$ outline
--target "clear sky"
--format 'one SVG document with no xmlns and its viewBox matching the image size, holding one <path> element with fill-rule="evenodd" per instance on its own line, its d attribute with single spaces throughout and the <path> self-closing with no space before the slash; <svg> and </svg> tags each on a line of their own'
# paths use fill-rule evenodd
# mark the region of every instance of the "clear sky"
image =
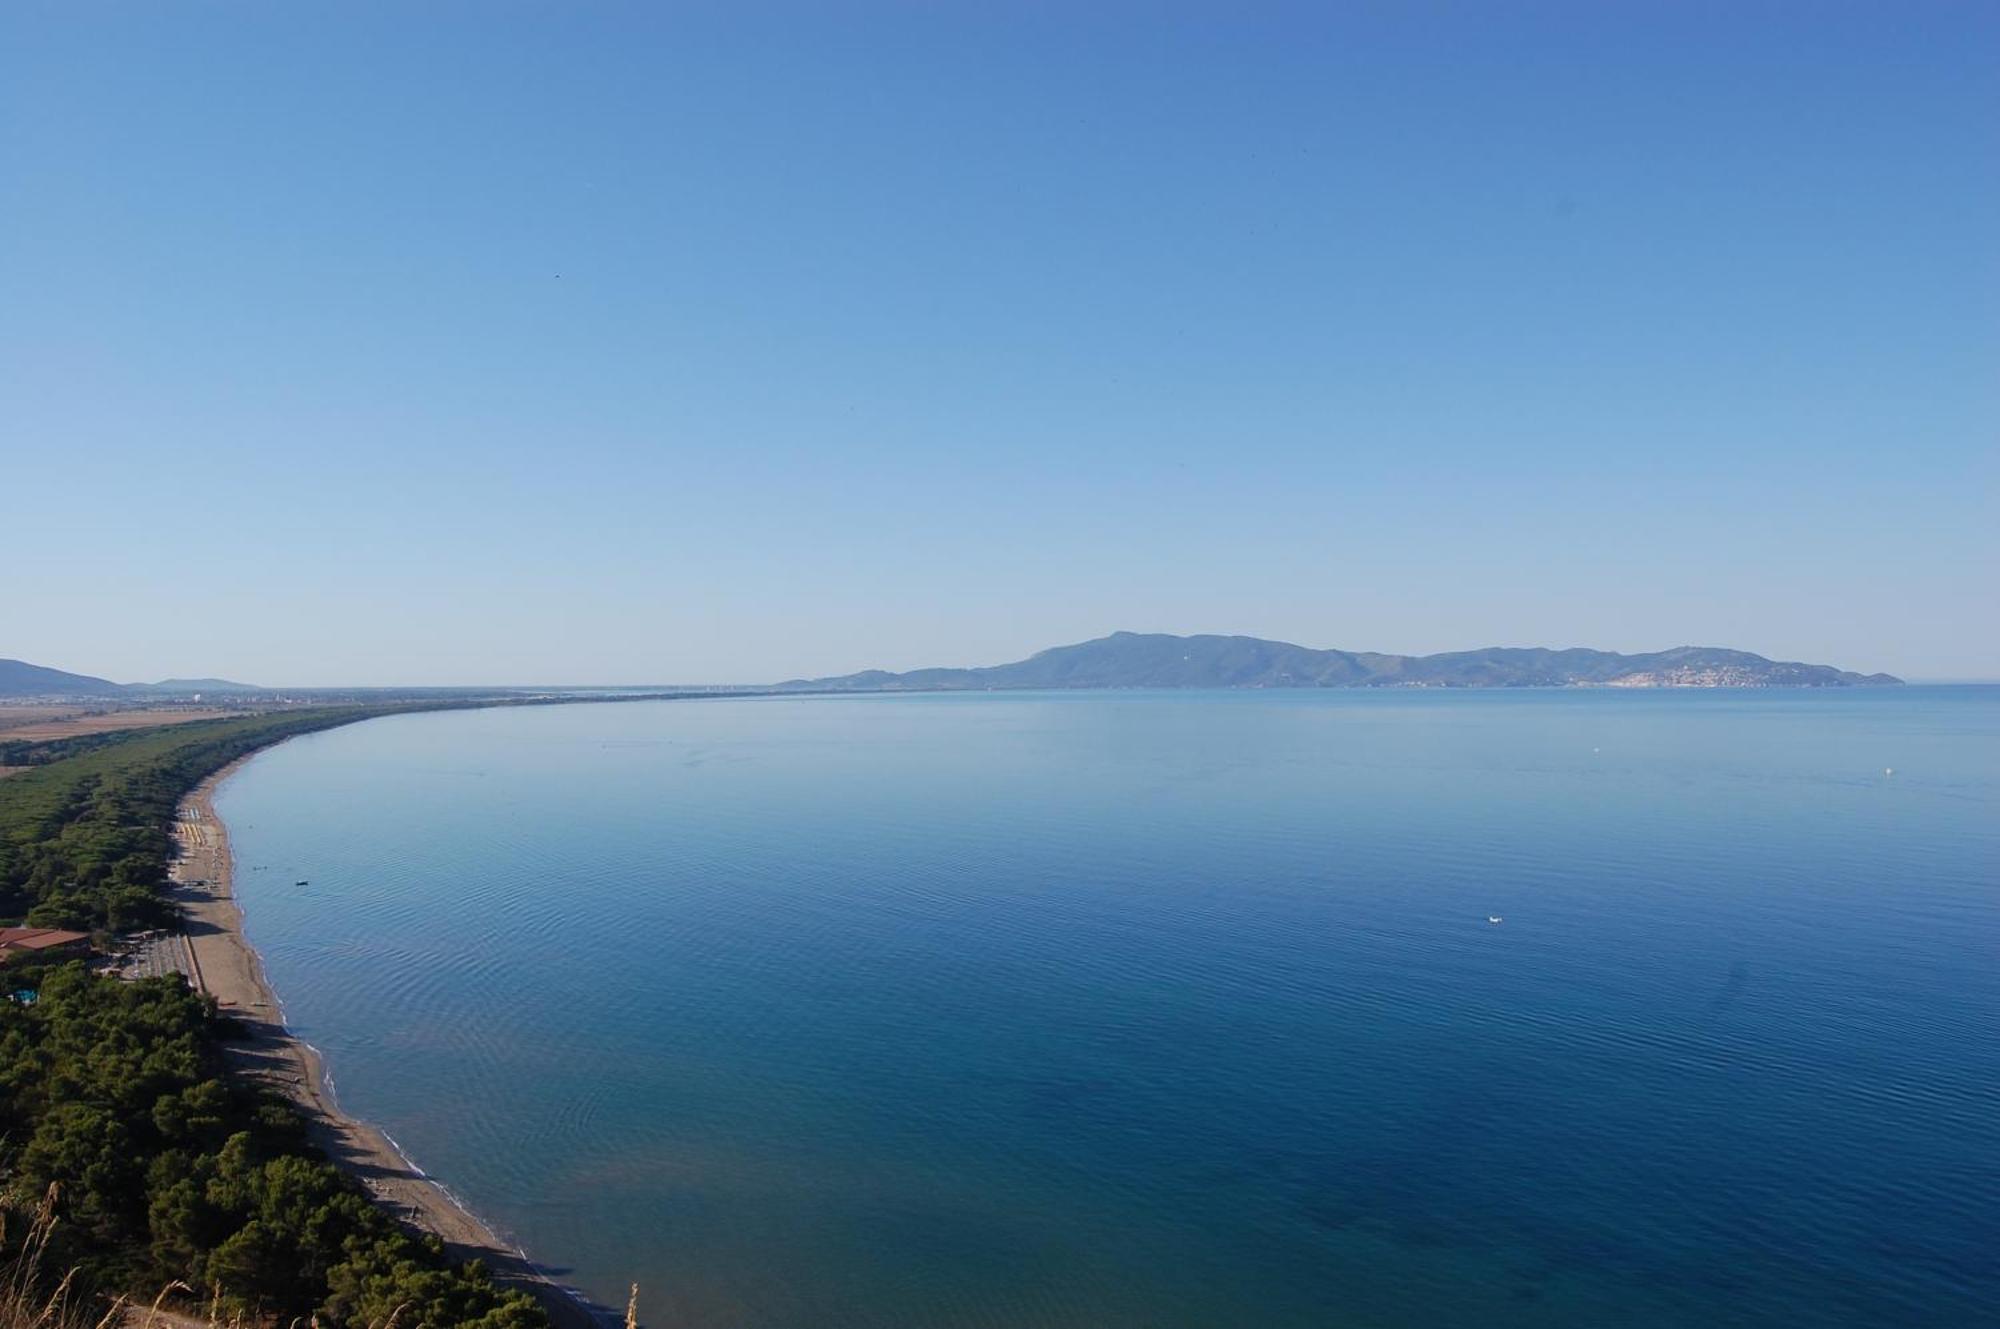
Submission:
<svg viewBox="0 0 2000 1329">
<path fill-rule="evenodd" d="M 1920 677 L 2000 678 L 2000 7 L 1991 3 L 1117 4 L 81 4 L 0 7 L 0 655 L 127 680 L 214 673 L 270 684 L 723 681 L 1001 660 L 1116 629 L 1255 633 L 1322 647 L 1420 652 L 1508 643 L 1641 650 L 1700 643 Z"/>
</svg>

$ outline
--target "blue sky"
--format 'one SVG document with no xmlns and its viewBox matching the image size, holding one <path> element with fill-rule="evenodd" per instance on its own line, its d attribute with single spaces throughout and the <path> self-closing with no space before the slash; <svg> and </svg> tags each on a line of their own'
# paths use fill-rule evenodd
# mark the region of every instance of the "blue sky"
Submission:
<svg viewBox="0 0 2000 1329">
<path fill-rule="evenodd" d="M 2000 484 L 2000 10 L 1989 4 L 639 5 L 9 5 L 0 21 L 0 654 L 126 679 L 202 672 L 290 684 L 755 680 L 862 668 L 993 662 L 1115 629 L 1248 632 L 1320 646 L 1419 652 L 1511 643 L 1644 650 L 1697 642 L 1921 677 L 2000 677 Z"/>
</svg>

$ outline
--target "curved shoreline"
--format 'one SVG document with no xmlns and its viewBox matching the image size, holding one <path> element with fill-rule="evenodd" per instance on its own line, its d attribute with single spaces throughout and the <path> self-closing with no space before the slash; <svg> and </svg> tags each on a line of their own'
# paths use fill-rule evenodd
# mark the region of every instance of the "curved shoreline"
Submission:
<svg viewBox="0 0 2000 1329">
<path fill-rule="evenodd" d="M 600 1329 L 607 1317 L 576 1292 L 560 1284 L 413 1164 L 383 1131 L 339 1110 L 325 1060 L 319 1050 L 290 1032 L 259 955 L 244 936 L 244 913 L 233 891 L 233 863 L 226 828 L 214 810 L 214 795 L 221 784 L 257 753 L 236 760 L 202 781 L 179 805 L 174 832 L 179 850 L 170 873 L 173 897 L 183 907 L 190 974 L 197 987 L 215 998 L 219 1013 L 240 1023 L 246 1036 L 222 1043 L 233 1071 L 283 1095 L 300 1111 L 312 1142 L 377 1203 L 411 1226 L 440 1237 L 457 1260 L 482 1259 L 498 1281 L 533 1294 L 559 1329 Z"/>
</svg>

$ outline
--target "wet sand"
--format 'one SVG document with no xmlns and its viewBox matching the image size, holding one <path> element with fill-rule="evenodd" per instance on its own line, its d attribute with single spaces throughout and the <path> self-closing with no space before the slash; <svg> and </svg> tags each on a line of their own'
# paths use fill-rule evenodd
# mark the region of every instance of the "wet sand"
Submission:
<svg viewBox="0 0 2000 1329">
<path fill-rule="evenodd" d="M 533 1293 L 561 1329 L 590 1329 L 622 1318 L 560 1285 L 412 1165 L 380 1130 L 343 1114 L 334 1102 L 318 1052 L 288 1032 L 257 955 L 242 934 L 243 913 L 233 894 L 232 862 L 226 830 L 213 809 L 214 790 L 240 765 L 239 761 L 203 782 L 182 804 L 175 832 L 181 851 L 172 873 L 175 895 L 185 908 L 188 957 L 194 984 L 215 997 L 221 1013 L 240 1022 L 249 1036 L 223 1043 L 234 1070 L 285 1095 L 302 1111 L 314 1144 L 397 1217 L 442 1239 L 457 1259 L 482 1259 L 498 1280 Z"/>
</svg>

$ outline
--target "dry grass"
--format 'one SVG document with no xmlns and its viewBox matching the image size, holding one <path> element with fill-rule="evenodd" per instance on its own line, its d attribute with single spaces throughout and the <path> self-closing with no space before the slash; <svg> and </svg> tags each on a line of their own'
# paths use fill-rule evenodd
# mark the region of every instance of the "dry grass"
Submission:
<svg viewBox="0 0 2000 1329">
<path fill-rule="evenodd" d="M 105 1329 L 122 1321 L 123 1306 L 115 1304 L 101 1316 L 93 1316 L 73 1290 L 74 1270 L 64 1275 L 50 1292 L 43 1293 L 48 1283 L 41 1265 L 56 1223 L 55 1212 L 56 1188 L 51 1186 L 34 1215 L 20 1244 L 20 1254 L 0 1270 L 0 1329 Z M 0 1248 L 9 1243 L 4 1214 L 0 1214 Z"/>
<path fill-rule="evenodd" d="M 102 709 L 68 706 L 0 705 L 0 741 L 45 741 L 127 729 L 153 727 L 224 717 L 242 712 L 223 708 L 168 708 Z"/>
<path fill-rule="evenodd" d="M 55 1215 L 56 1187 L 51 1186 L 30 1222 L 17 1254 L 0 1266 L 0 1329 L 266 1329 L 239 1314 L 222 1319 L 218 1300 L 212 1300 L 205 1313 L 189 1314 L 167 1308 L 170 1297 L 195 1297 L 194 1288 L 175 1280 L 162 1287 L 149 1306 L 122 1296 L 109 1299 L 81 1294 L 74 1287 L 76 1271 L 72 1268 L 48 1290 L 50 1272 L 42 1266 L 57 1221 Z M 0 1213 L 0 1250 L 10 1246 L 4 1213 Z M 310 1325 L 298 1320 L 286 1329 L 317 1329 L 317 1320 Z M 395 1329 L 392 1322 L 369 1329 Z"/>
<path fill-rule="evenodd" d="M 225 1315 L 218 1287 L 204 1308 L 195 1289 L 178 1280 L 167 1282 L 148 1305 L 122 1295 L 108 1299 L 82 1292 L 75 1287 L 77 1270 L 71 1269 L 49 1287 L 53 1271 L 44 1268 L 44 1260 L 55 1228 L 58 1188 L 52 1184 L 31 1219 L 13 1257 L 0 1259 L 0 1329 L 321 1329 L 318 1319 L 261 1319 L 236 1312 Z M 625 1329 L 638 1329 L 638 1284 L 633 1283 L 624 1321 Z M 4 1211 L 0 1211 L 0 1253 L 15 1248 Z M 365 1329 L 397 1329 L 404 1307 L 398 1307 L 387 1319 L 371 1322 Z M 192 1310 L 170 1309 L 169 1299 L 179 1299 Z"/>
<path fill-rule="evenodd" d="M 247 1317 L 239 1311 L 224 1318 L 218 1289 L 207 1306 L 192 1313 L 168 1308 L 169 1298 L 196 1298 L 195 1290 L 177 1279 L 164 1285 L 148 1306 L 121 1295 L 108 1300 L 78 1293 L 73 1286 L 76 1270 L 69 1270 L 49 1292 L 42 1263 L 55 1223 L 53 1186 L 33 1219 L 18 1255 L 0 1267 L 0 1329 L 320 1329 L 318 1318 L 283 1321 Z M 373 1322 L 366 1329 L 398 1329 L 401 1306 L 385 1320 Z M 637 1284 L 626 1317 L 626 1329 L 636 1329 Z M 0 1215 L 0 1248 L 5 1246 L 8 1235 Z"/>
</svg>

